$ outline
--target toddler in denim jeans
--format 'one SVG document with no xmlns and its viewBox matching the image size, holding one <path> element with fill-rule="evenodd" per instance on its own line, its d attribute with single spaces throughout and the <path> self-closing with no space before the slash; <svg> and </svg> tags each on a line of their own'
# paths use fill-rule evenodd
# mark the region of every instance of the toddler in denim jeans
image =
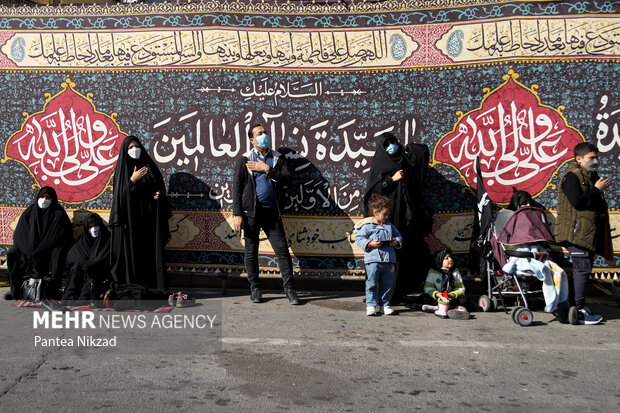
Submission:
<svg viewBox="0 0 620 413">
<path fill-rule="evenodd" d="M 395 248 L 400 248 L 402 244 L 402 237 L 398 230 L 388 220 L 391 213 L 391 202 L 389 198 L 374 193 L 368 203 L 368 209 L 371 216 L 366 218 L 356 225 L 356 233 L 355 240 L 358 246 L 364 250 L 364 261 L 367 275 L 366 284 L 366 315 L 371 316 L 377 314 L 376 309 L 377 304 L 381 306 L 379 314 L 390 315 L 394 312 L 390 306 L 389 298 L 395 281 L 395 273 L 396 257 Z"/>
</svg>

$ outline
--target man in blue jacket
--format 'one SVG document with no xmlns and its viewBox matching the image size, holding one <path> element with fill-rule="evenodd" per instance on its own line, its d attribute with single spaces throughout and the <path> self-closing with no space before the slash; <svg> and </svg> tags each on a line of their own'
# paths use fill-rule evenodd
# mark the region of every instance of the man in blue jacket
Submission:
<svg viewBox="0 0 620 413">
<path fill-rule="evenodd" d="M 233 186 L 233 229 L 238 232 L 244 229 L 245 249 L 245 265 L 251 290 L 251 301 L 258 304 L 263 300 L 259 277 L 258 251 L 259 245 L 259 235 L 261 228 L 265 232 L 276 255 L 283 282 L 284 290 L 290 303 L 294 305 L 299 304 L 299 299 L 293 288 L 293 279 L 292 260 L 290 255 L 282 221 L 279 196 L 282 192 L 282 187 L 291 179 L 291 174 L 284 157 L 279 153 L 270 149 L 271 141 L 262 125 L 258 124 L 249 129 L 248 136 L 253 148 L 236 162 Z"/>
</svg>

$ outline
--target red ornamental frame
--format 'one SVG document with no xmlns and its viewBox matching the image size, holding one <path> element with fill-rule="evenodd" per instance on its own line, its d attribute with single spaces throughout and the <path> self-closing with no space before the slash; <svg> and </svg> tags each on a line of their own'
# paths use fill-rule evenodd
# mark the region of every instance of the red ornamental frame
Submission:
<svg viewBox="0 0 620 413">
<path fill-rule="evenodd" d="M 109 115 L 96 109 L 93 99 L 93 93 L 87 93 L 84 95 L 75 89 L 76 85 L 67 74 L 66 80 L 61 83 L 61 90 L 53 95 L 50 93 L 44 93 L 45 101 L 42 110 L 31 114 L 27 112 L 22 112 L 24 119 L 19 130 L 13 133 L 8 139 L 5 145 L 3 158 L 0 162 L 5 163 L 9 160 L 17 162 L 23 165 L 35 181 L 31 187 L 33 188 L 40 188 L 43 186 L 31 169 L 23 160 L 9 156 L 8 149 L 14 137 L 17 136 L 23 132 L 30 119 L 38 115 L 45 114 L 49 104 L 69 90 L 78 97 L 88 103 L 93 114 L 102 116 L 112 122 L 118 133 L 114 149 L 117 157 L 122 141 L 128 134 L 122 130 L 116 119 L 118 115 L 115 111 Z M 81 200 L 67 200 L 62 197 L 62 191 L 58 191 L 59 200 L 67 204 L 79 204 L 92 201 L 100 197 L 107 189 L 112 187 L 110 183 L 113 177 L 113 169 L 103 185 L 101 185 L 101 189 L 94 195 Z"/>
<path fill-rule="evenodd" d="M 484 95 L 478 107 L 465 113 L 461 111 L 456 112 L 458 118 L 452 130 L 441 137 L 437 142 L 433 150 L 431 167 L 440 164 L 450 165 L 456 171 L 470 189 L 475 190 L 477 186 L 474 167 L 472 163 L 469 177 L 463 171 L 467 165 L 463 166 L 456 165 L 443 158 L 440 149 L 445 141 L 452 138 L 464 120 L 470 115 L 482 110 L 488 99 L 511 82 L 535 98 L 538 106 L 551 111 L 559 116 L 563 123 L 563 127 L 569 132 L 567 137 L 559 139 L 568 152 L 559 160 L 559 164 L 545 177 L 540 179 L 536 185 L 534 191 L 530 191 L 533 197 L 537 197 L 549 187 L 555 190 L 555 185 L 551 181 L 563 165 L 573 159 L 573 147 L 580 142 L 586 142 L 583 134 L 576 128 L 569 125 L 567 120 L 563 114 L 564 106 L 559 106 L 557 109 L 542 103 L 537 91 L 539 85 L 533 84 L 530 88 L 518 81 L 519 75 L 510 67 L 508 73 L 502 76 L 504 82 L 492 90 L 488 88 L 483 89 Z M 509 191 L 502 191 L 503 197 L 496 199 L 499 191 L 493 191 L 486 185 L 487 190 L 492 200 L 499 204 L 507 204 L 514 189 L 523 189 L 514 185 Z M 481 168 L 484 175 L 485 169 L 485 164 L 491 161 L 481 157 Z"/>
</svg>

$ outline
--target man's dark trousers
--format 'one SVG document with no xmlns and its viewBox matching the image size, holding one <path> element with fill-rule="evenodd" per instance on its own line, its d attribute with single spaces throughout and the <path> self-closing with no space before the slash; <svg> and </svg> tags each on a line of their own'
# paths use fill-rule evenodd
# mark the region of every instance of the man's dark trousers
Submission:
<svg viewBox="0 0 620 413">
<path fill-rule="evenodd" d="M 248 280 L 252 290 L 260 288 L 258 255 L 259 241 L 259 236 L 261 227 L 265 233 L 276 255 L 283 282 L 284 289 L 293 289 L 293 281 L 292 260 L 289 252 L 283 225 L 277 207 L 264 207 L 256 205 L 255 217 L 244 217 L 244 223 L 243 223 L 245 242 L 245 264 Z"/>
</svg>

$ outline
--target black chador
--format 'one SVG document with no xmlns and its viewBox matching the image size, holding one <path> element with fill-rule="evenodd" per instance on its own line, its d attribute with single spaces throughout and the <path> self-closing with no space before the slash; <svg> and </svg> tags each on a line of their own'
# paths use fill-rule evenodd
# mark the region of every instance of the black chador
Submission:
<svg viewBox="0 0 620 413">
<path fill-rule="evenodd" d="M 100 298 L 107 288 L 111 277 L 110 264 L 110 243 L 111 233 L 106 227 L 101 217 L 95 213 L 90 213 L 82 222 L 83 231 L 79 238 L 67 254 L 66 266 L 68 270 L 68 282 L 63 294 L 63 300 L 95 300 Z"/>
<path fill-rule="evenodd" d="M 21 299 L 21 288 L 24 281 L 30 278 L 43 279 L 47 293 L 45 298 L 59 298 L 59 289 L 67 251 L 72 242 L 72 224 L 63 207 L 59 204 L 56 192 L 53 188 L 45 186 L 39 191 L 35 202 L 26 209 L 19 219 L 14 235 L 14 245 L 7 254 L 7 262 L 10 287 L 10 294 L 7 298 Z"/>
<path fill-rule="evenodd" d="M 429 159 L 429 151 L 427 146 L 422 144 L 410 143 L 406 146 L 401 146 L 395 136 L 390 133 L 383 133 L 378 138 L 376 150 L 371 165 L 364 202 L 365 211 L 368 216 L 367 203 L 373 193 L 389 197 L 393 208 L 391 221 L 403 236 L 403 245 L 401 249 L 396 250 L 398 263 L 396 275 L 396 279 L 391 301 L 395 304 L 402 300 L 405 295 L 421 285 L 426 276 L 431 260 L 430 253 L 423 237 L 429 233 L 432 225 L 432 219 L 425 209 L 423 199 L 423 191 Z M 391 179 L 399 170 L 403 170 L 403 178 L 399 180 Z"/>
<path fill-rule="evenodd" d="M 170 237 L 168 222 L 171 212 L 166 196 L 165 184 L 161 172 L 138 139 L 129 135 L 122 144 L 114 175 L 112 208 L 109 222 L 112 234 L 111 243 L 111 270 L 114 281 L 120 284 L 135 284 L 165 292 L 167 287 L 164 248 Z M 135 183 L 131 180 L 133 175 Z"/>
</svg>

